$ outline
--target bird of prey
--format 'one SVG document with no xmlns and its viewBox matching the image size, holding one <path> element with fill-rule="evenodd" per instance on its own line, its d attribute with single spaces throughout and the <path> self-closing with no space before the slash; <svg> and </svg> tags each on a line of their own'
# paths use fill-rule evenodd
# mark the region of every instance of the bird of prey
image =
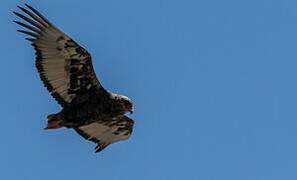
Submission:
<svg viewBox="0 0 297 180">
<path fill-rule="evenodd" d="M 125 115 L 128 112 L 133 113 L 134 109 L 133 103 L 128 97 L 121 95 L 111 93 L 102 86 L 96 76 L 93 68 L 90 54 L 83 48 L 49 21 L 35 9 L 25 3 L 27 8 L 17 7 L 30 17 L 25 16 L 17 12 L 12 12 L 30 24 L 26 24 L 18 21 L 13 21 L 27 30 L 17 30 L 31 37 L 25 39 L 31 42 L 36 52 L 36 59 L 35 64 L 42 82 L 54 99 L 62 106 L 62 110 L 58 113 L 47 116 L 47 125 L 45 129 L 55 129 L 63 127 L 72 128 L 79 134 L 86 139 L 94 142 L 98 145 L 95 148 L 96 152 L 99 152 L 109 145 L 115 142 L 128 139 L 132 132 L 134 121 Z"/>
</svg>

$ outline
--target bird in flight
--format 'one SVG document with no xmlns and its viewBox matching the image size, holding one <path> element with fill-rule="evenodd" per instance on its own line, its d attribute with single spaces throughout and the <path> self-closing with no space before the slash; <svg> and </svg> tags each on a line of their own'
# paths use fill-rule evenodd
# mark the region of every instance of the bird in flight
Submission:
<svg viewBox="0 0 297 180">
<path fill-rule="evenodd" d="M 126 96 L 112 93 L 105 89 L 98 80 L 94 71 L 90 54 L 83 48 L 54 25 L 36 10 L 25 3 L 26 8 L 18 6 L 18 8 L 30 17 L 25 16 L 17 12 L 12 12 L 28 23 L 27 24 L 17 21 L 13 21 L 17 24 L 27 29 L 18 31 L 30 36 L 27 40 L 31 42 L 36 52 L 36 59 L 35 64 L 42 82 L 54 99 L 62 106 L 62 110 L 58 113 L 47 116 L 47 125 L 45 129 L 55 129 L 63 127 L 72 128 L 85 139 L 95 142 L 97 145 L 95 148 L 96 152 L 99 152 L 109 145 L 115 142 L 128 139 L 132 132 L 134 121 L 124 114 L 128 112 L 133 113 L 134 109 L 133 102 Z"/>
</svg>

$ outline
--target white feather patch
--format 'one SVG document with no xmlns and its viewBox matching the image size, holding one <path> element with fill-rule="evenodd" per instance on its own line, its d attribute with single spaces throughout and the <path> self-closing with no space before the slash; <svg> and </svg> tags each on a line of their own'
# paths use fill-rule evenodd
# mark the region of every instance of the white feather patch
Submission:
<svg viewBox="0 0 297 180">
<path fill-rule="evenodd" d="M 126 135 L 123 134 L 125 133 L 122 133 L 118 135 L 114 134 L 120 126 L 114 126 L 110 127 L 106 125 L 97 122 L 86 125 L 85 125 L 78 128 L 90 137 L 88 139 L 94 138 L 100 141 L 100 143 L 106 144 L 110 144 L 115 142 L 128 139 L 130 136 L 130 134 Z"/>
</svg>

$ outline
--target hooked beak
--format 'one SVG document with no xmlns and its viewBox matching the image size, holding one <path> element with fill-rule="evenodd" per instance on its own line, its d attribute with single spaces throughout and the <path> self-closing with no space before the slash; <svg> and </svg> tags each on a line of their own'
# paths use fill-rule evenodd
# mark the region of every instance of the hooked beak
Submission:
<svg viewBox="0 0 297 180">
<path fill-rule="evenodd" d="M 133 103 L 131 107 L 129 107 L 128 112 L 129 110 L 130 114 L 133 114 L 134 110 L 134 106 Z"/>
</svg>

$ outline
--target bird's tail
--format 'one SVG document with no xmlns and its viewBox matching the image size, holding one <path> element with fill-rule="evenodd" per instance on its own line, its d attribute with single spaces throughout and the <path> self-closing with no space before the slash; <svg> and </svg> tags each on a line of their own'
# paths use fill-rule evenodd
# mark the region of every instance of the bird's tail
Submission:
<svg viewBox="0 0 297 180">
<path fill-rule="evenodd" d="M 46 128 L 43 129 L 55 129 L 63 127 L 63 120 L 60 115 L 59 113 L 57 114 L 52 114 L 47 116 L 47 124 Z"/>
</svg>

